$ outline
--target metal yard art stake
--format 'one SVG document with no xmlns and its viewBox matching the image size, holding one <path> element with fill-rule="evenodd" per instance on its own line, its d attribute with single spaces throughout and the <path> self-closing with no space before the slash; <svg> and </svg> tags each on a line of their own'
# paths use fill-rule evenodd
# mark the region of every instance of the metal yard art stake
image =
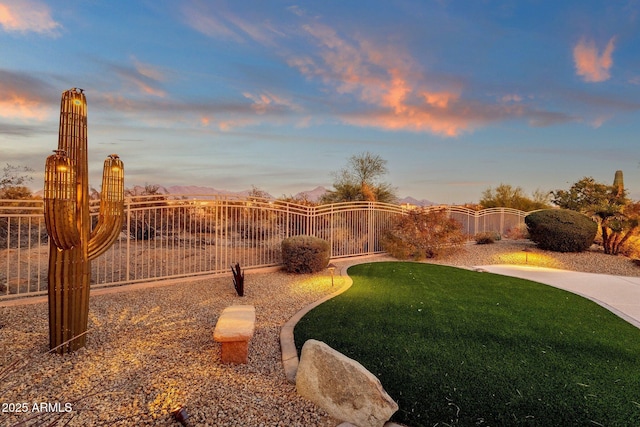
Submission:
<svg viewBox="0 0 640 427">
<path fill-rule="evenodd" d="M 104 161 L 99 217 L 97 225 L 91 231 L 91 220 L 89 212 L 88 160 L 87 155 L 87 118 L 86 99 L 82 89 L 73 88 L 62 93 L 58 148 L 46 161 L 45 169 L 44 202 L 45 221 L 50 243 L 48 277 L 50 348 L 61 354 L 74 351 L 85 346 L 88 321 L 91 267 L 89 262 L 105 252 L 117 239 L 122 227 L 124 215 L 124 171 L 122 161 L 114 153 Z"/>
</svg>

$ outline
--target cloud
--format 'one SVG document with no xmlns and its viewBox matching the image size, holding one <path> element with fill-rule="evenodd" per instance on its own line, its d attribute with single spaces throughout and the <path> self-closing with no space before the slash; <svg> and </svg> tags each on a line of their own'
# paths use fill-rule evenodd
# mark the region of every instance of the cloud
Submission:
<svg viewBox="0 0 640 427">
<path fill-rule="evenodd" d="M 523 99 L 521 95 L 515 94 L 507 94 L 502 96 L 500 100 L 505 103 L 513 102 L 516 103 L 521 102 Z"/>
<path fill-rule="evenodd" d="M 205 4 L 199 1 L 193 1 L 185 4 L 182 10 L 183 17 L 188 25 L 197 31 L 207 36 L 222 39 L 230 39 L 236 41 L 241 41 L 242 39 L 236 32 L 227 25 L 215 14 L 207 8 Z"/>
<path fill-rule="evenodd" d="M 209 37 L 222 40 L 230 40 L 236 42 L 244 42 L 247 37 L 252 40 L 264 45 L 273 45 L 274 36 L 283 36 L 283 33 L 278 30 L 268 20 L 257 24 L 250 21 L 230 12 L 218 4 L 214 4 L 200 0 L 186 1 L 182 7 L 183 21 L 190 27 L 199 32 Z"/>
<path fill-rule="evenodd" d="M 31 120 L 41 121 L 49 118 L 54 111 L 53 105 L 48 95 L 54 93 L 49 86 L 38 79 L 26 76 L 24 74 L 0 69 L 0 117 L 12 119 Z"/>
<path fill-rule="evenodd" d="M 242 95 L 248 99 L 252 100 L 254 102 L 252 106 L 253 110 L 258 114 L 262 115 L 271 110 L 278 107 L 283 107 L 295 111 L 302 111 L 301 107 L 294 103 L 290 100 L 273 94 L 268 92 L 264 92 L 258 95 L 251 94 L 251 93 L 246 92 Z"/>
<path fill-rule="evenodd" d="M 52 37 L 57 37 L 62 26 L 52 18 L 49 8 L 47 5 L 39 1 L 31 0 L 22 0 L 20 1 L 0 1 L 0 24 L 6 32 L 13 32 L 22 33 L 33 32 Z"/>
<path fill-rule="evenodd" d="M 572 122 L 579 122 L 582 120 L 580 117 L 567 114 L 561 112 L 543 111 L 534 109 L 534 110 L 527 111 L 526 115 L 529 120 L 529 125 L 533 127 L 545 127 Z"/>
<path fill-rule="evenodd" d="M 112 63 L 105 64 L 109 70 L 119 77 L 128 91 L 132 90 L 140 94 L 149 95 L 156 97 L 163 98 L 167 95 L 162 87 L 163 83 L 166 79 L 164 72 L 155 66 L 141 62 L 134 57 L 131 58 L 132 65 L 124 65 Z"/>
<path fill-rule="evenodd" d="M 321 79 L 326 86 L 333 88 L 338 95 L 352 95 L 359 101 L 365 103 L 365 107 L 359 106 L 358 110 L 339 113 L 341 120 L 349 124 L 393 130 L 405 130 L 431 133 L 448 137 L 453 137 L 495 121 L 521 118 L 531 114 L 537 117 L 538 113 L 526 106 L 483 103 L 479 100 L 468 100 L 463 97 L 463 85 L 452 80 L 439 78 L 422 71 L 420 65 L 399 46 L 380 45 L 361 37 L 350 39 L 339 35 L 333 28 L 313 22 L 302 27 L 312 37 L 319 49 L 315 55 L 308 51 L 303 55 L 292 55 L 287 60 L 288 64 L 310 79 Z M 518 102 L 523 99 L 517 95 L 506 95 L 502 102 Z"/>
<path fill-rule="evenodd" d="M 613 64 L 612 54 L 614 49 L 615 37 L 612 37 L 607 44 L 603 52 L 600 55 L 595 44 L 592 40 L 581 39 L 576 45 L 573 50 L 573 56 L 577 75 L 582 77 L 585 82 L 600 82 L 608 80 L 611 76 L 609 71 Z"/>
<path fill-rule="evenodd" d="M 596 118 L 591 121 L 591 126 L 596 129 L 600 127 L 607 121 L 612 118 L 612 115 L 608 114 L 609 115 L 604 115 L 596 117 Z"/>
</svg>

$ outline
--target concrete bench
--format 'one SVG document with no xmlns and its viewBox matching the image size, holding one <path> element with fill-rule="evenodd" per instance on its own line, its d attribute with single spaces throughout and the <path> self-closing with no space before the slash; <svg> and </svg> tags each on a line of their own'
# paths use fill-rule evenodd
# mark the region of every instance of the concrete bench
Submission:
<svg viewBox="0 0 640 427">
<path fill-rule="evenodd" d="M 223 363 L 247 364 L 248 344 L 254 333 L 255 323 L 255 307 L 251 305 L 234 305 L 226 308 L 221 313 L 214 330 L 214 340 L 221 343 L 221 359 Z"/>
</svg>

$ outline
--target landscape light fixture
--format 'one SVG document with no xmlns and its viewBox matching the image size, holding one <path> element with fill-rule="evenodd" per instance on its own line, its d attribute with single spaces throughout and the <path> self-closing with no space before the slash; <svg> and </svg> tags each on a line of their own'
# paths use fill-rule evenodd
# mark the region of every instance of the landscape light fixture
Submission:
<svg viewBox="0 0 640 427">
<path fill-rule="evenodd" d="M 523 251 L 525 254 L 525 264 L 528 264 L 528 253 L 532 251 L 527 247 L 526 246 L 523 250 Z"/>
<path fill-rule="evenodd" d="M 334 282 L 334 272 L 336 267 L 334 264 L 330 263 L 327 267 L 330 272 L 331 276 L 331 285 L 333 288 Z"/>
<path fill-rule="evenodd" d="M 174 408 L 171 412 L 171 413 L 175 420 L 179 422 L 181 425 L 186 426 L 187 424 L 187 420 L 189 417 L 189 415 L 183 405 L 178 405 L 178 406 Z"/>
</svg>

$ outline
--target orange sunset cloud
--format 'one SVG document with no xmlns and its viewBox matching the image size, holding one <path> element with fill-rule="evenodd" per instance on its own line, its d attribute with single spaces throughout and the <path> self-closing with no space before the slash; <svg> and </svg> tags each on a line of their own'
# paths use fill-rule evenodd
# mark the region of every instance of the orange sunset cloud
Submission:
<svg viewBox="0 0 640 427">
<path fill-rule="evenodd" d="M 0 116 L 13 119 L 30 119 L 43 120 L 48 116 L 49 111 L 40 101 L 32 99 L 16 94 L 9 94 L 9 95 L 0 100 Z"/>
<path fill-rule="evenodd" d="M 600 82 L 608 80 L 611 76 L 609 71 L 613 64 L 612 55 L 614 48 L 615 37 L 612 37 L 607 44 L 603 52 L 599 55 L 598 50 L 593 41 L 588 41 L 584 39 L 580 40 L 573 50 L 574 61 L 577 75 L 582 76 L 583 80 L 587 82 Z"/>
<path fill-rule="evenodd" d="M 492 120 L 491 114 L 496 112 L 491 108 L 483 112 L 484 106 L 477 104 L 466 104 L 461 101 L 460 88 L 449 85 L 442 90 L 442 84 L 430 80 L 429 75 L 418 72 L 419 68 L 411 57 L 395 46 L 380 46 L 363 39 L 353 42 L 341 38 L 333 29 L 323 25 L 307 25 L 303 28 L 315 39 L 320 47 L 319 59 L 304 57 L 289 58 L 288 63 L 309 78 L 320 77 L 325 84 L 335 87 L 338 94 L 353 94 L 362 101 L 374 107 L 373 111 L 356 114 L 342 114 L 341 119 L 351 124 L 397 130 L 407 130 L 432 133 L 448 137 L 455 136 L 480 124 Z M 498 115 L 503 116 L 506 111 L 497 111 Z M 440 89 L 432 90 L 433 85 Z"/>
</svg>

